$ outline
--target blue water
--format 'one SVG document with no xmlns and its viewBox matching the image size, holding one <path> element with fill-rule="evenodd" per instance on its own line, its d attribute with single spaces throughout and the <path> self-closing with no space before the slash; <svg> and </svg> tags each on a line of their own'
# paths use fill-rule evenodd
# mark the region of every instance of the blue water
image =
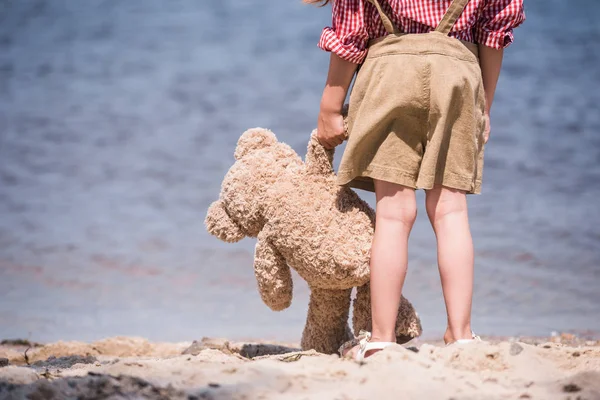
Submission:
<svg viewBox="0 0 600 400">
<path fill-rule="evenodd" d="M 25 337 L 40 341 L 64 339 L 90 340 L 119 334 L 144 336 L 154 340 L 190 340 L 205 336 L 299 340 L 308 301 L 308 288 L 296 275 L 294 304 L 285 312 L 273 313 L 260 302 L 252 269 L 254 239 L 228 245 L 207 234 L 202 223 L 209 204 L 218 197 L 220 183 L 232 162 L 236 140 L 245 129 L 256 126 L 268 127 L 303 156 L 309 134 L 315 123 L 329 56 L 315 47 L 322 27 L 330 22 L 329 10 L 303 5 L 300 1 L 232 0 L 127 0 L 0 0 L 0 338 Z M 596 1 L 527 0 L 527 22 L 515 32 L 516 42 L 508 49 L 493 112 L 492 138 L 486 150 L 483 195 L 470 197 L 471 222 L 476 246 L 476 284 L 473 322 L 479 334 L 514 335 L 547 335 L 552 331 L 600 331 L 600 72 L 600 3 Z M 410 242 L 410 263 L 405 293 L 421 314 L 426 336 L 435 337 L 445 330 L 445 312 L 436 264 L 435 241 L 427 222 L 420 193 L 420 214 Z M 373 206 L 373 194 L 360 192 Z"/>
</svg>

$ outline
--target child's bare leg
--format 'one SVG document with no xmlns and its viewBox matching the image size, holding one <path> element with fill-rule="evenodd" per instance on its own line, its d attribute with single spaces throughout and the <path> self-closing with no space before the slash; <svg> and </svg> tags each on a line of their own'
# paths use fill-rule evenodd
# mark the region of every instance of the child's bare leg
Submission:
<svg viewBox="0 0 600 400">
<path fill-rule="evenodd" d="M 395 342 L 396 338 L 395 330 L 402 289 L 407 270 L 408 256 L 408 241 L 409 235 L 416 218 L 417 211 L 415 193 L 414 189 L 385 181 L 375 180 L 376 206 L 376 217 L 375 232 L 371 248 L 370 271 L 371 304 L 372 316 L 372 341 Z"/>
<path fill-rule="evenodd" d="M 407 270 L 408 256 L 408 238 L 416 217 L 417 211 L 415 193 L 414 189 L 384 181 L 374 180 L 376 197 L 376 216 L 375 231 L 371 247 L 370 266 L 370 295 L 371 301 L 372 335 L 370 341 L 375 342 L 396 342 L 395 328 L 401 299 L 402 289 Z M 344 355 L 356 356 L 359 345 L 347 351 Z M 369 356 L 378 350 L 368 351 L 365 356 Z"/>
<path fill-rule="evenodd" d="M 426 192 L 426 207 L 427 213 L 437 238 L 438 262 L 442 286 L 447 310 L 448 324 L 444 339 L 448 343 L 461 339 L 471 339 L 471 313 L 473 286 L 474 260 L 472 239 L 469 226 L 466 193 L 462 191 L 440 186 L 437 186 Z"/>
</svg>

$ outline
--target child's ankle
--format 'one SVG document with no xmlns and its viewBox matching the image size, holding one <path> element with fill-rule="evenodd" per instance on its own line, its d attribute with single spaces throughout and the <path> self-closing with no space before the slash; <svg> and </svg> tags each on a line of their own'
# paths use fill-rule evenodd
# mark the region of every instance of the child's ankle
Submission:
<svg viewBox="0 0 600 400">
<path fill-rule="evenodd" d="M 373 332 L 371 337 L 368 341 L 375 342 L 396 342 L 396 338 L 394 334 L 388 335 L 382 334 L 377 332 Z"/>
<path fill-rule="evenodd" d="M 470 324 L 460 328 L 456 328 L 448 326 L 444 335 L 444 339 L 445 343 L 450 343 L 462 339 L 471 339 L 473 334 L 471 329 Z"/>
<path fill-rule="evenodd" d="M 454 342 L 455 340 L 452 334 L 449 329 L 450 328 L 447 328 L 444 334 L 443 339 L 445 344 L 448 344 Z"/>
</svg>

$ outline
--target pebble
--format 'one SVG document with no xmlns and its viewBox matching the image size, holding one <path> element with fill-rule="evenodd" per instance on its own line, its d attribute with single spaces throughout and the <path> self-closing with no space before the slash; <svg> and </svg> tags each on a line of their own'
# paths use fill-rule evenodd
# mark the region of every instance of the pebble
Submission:
<svg viewBox="0 0 600 400">
<path fill-rule="evenodd" d="M 231 352 L 229 348 L 229 341 L 224 339 L 216 338 L 204 338 L 200 341 L 194 340 L 192 344 L 186 349 L 181 353 L 184 355 L 192 355 L 197 356 L 202 350 L 209 349 L 213 349 L 222 351 L 227 352 Z"/>
<path fill-rule="evenodd" d="M 523 351 L 523 347 L 517 343 L 513 343 L 515 342 L 511 343 L 510 349 L 509 351 L 510 355 L 514 356 L 519 354 Z"/>
<path fill-rule="evenodd" d="M 578 385 L 570 383 L 572 384 L 563 385 L 563 392 L 569 393 L 573 393 L 581 391 L 581 389 Z"/>
<path fill-rule="evenodd" d="M 71 367 L 76 364 L 92 364 L 97 362 L 97 359 L 92 356 L 71 355 L 73 356 L 69 356 L 59 357 L 51 356 L 47 359 L 43 361 L 38 361 L 32 364 L 33 367 L 40 368 L 55 368 L 66 369 Z"/>
</svg>

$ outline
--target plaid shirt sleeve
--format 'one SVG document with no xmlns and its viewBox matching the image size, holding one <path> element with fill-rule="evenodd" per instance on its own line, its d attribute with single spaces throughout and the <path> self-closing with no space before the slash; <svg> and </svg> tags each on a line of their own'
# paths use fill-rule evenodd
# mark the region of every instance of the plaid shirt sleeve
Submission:
<svg viewBox="0 0 600 400">
<path fill-rule="evenodd" d="M 364 20 L 364 2 L 361 0 L 346 0 L 342 1 L 333 1 L 332 8 L 332 26 L 324 28 L 318 46 L 325 51 L 330 51 L 342 58 L 353 63 L 360 64 L 366 56 L 369 37 Z"/>
<path fill-rule="evenodd" d="M 513 41 L 513 29 L 521 24 L 525 19 L 525 15 L 523 7 L 523 0 L 486 0 L 474 30 L 474 34 L 476 42 L 492 48 L 499 49 L 509 46 Z"/>
</svg>

